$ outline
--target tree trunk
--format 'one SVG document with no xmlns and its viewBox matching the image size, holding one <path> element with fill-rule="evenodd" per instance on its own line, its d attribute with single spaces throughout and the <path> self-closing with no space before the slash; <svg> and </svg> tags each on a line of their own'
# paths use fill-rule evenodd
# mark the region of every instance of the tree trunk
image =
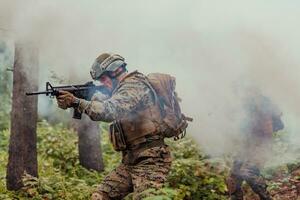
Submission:
<svg viewBox="0 0 300 200">
<path fill-rule="evenodd" d="M 74 119 L 73 123 L 75 123 L 75 130 L 77 131 L 79 139 L 78 143 L 80 164 L 84 167 L 90 170 L 91 169 L 95 170 L 100 172 L 104 170 L 104 166 L 100 141 L 100 132 L 99 123 L 91 120 L 90 119 L 87 115 L 83 114 L 81 120 L 76 120 Z"/>
<path fill-rule="evenodd" d="M 25 93 L 29 91 L 36 91 L 38 88 L 38 50 L 30 43 L 16 43 L 15 50 L 13 81 L 12 111 L 11 114 L 11 130 L 9 146 L 9 156 L 8 160 L 6 181 L 7 181 L 7 190 L 18 190 L 23 186 L 22 177 L 25 172 L 35 177 L 39 176 L 38 175 L 37 163 L 36 134 L 37 110 L 37 103 L 38 99 L 37 96 L 26 96 Z"/>
</svg>

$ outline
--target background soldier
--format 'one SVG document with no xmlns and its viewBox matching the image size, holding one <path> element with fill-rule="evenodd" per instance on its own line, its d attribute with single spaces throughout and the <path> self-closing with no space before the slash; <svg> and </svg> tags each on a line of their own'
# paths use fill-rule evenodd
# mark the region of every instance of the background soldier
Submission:
<svg viewBox="0 0 300 200">
<path fill-rule="evenodd" d="M 57 99 L 59 107 L 64 109 L 72 107 L 80 112 L 85 113 L 93 120 L 109 122 L 113 122 L 110 127 L 110 139 L 116 151 L 122 151 L 122 163 L 107 176 L 97 190 L 92 196 L 92 200 L 109 199 L 121 199 L 133 191 L 137 194 L 149 187 L 157 188 L 162 186 L 170 169 L 171 162 L 171 158 L 169 150 L 163 139 L 160 123 L 161 123 L 161 108 L 159 103 L 156 99 L 155 91 L 151 87 L 146 76 L 138 72 L 127 73 L 126 64 L 123 57 L 113 54 L 104 53 L 97 57 L 91 69 L 91 75 L 94 80 L 98 80 L 110 90 L 111 96 L 106 99 L 100 99 L 89 101 L 77 98 L 70 93 L 63 91 Z M 139 199 L 138 194 L 134 198 Z"/>
<path fill-rule="evenodd" d="M 259 195 L 260 199 L 265 200 L 270 200 L 271 198 L 268 192 L 266 183 L 263 177 L 261 176 L 260 171 L 268 157 L 270 156 L 271 150 L 272 133 L 285 128 L 281 120 L 281 113 L 277 107 L 270 101 L 270 99 L 262 95 L 258 89 L 254 88 L 248 88 L 244 102 L 247 120 L 246 118 L 246 124 L 242 131 L 247 134 L 246 135 L 243 149 L 236 160 L 234 161 L 230 176 L 227 181 L 229 191 L 232 200 L 243 200 L 242 182 L 246 181 L 255 193 Z"/>
</svg>

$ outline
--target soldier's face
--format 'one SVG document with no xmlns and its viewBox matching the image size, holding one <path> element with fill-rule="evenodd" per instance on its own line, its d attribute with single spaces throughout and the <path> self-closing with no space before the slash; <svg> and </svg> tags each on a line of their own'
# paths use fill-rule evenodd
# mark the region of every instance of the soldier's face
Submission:
<svg viewBox="0 0 300 200">
<path fill-rule="evenodd" d="M 111 90 L 113 89 L 113 82 L 111 78 L 107 75 L 106 76 L 105 74 L 101 76 L 99 80 L 104 86 Z"/>
</svg>

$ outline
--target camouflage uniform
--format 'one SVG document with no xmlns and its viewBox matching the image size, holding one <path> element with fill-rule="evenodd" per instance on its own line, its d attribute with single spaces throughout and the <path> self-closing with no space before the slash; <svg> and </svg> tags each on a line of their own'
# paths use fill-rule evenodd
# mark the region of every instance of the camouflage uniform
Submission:
<svg viewBox="0 0 300 200">
<path fill-rule="evenodd" d="M 122 163 L 107 176 L 99 187 L 97 191 L 93 194 L 92 199 L 122 199 L 129 193 L 133 192 L 138 193 L 150 187 L 156 188 L 161 187 L 165 180 L 170 168 L 171 162 L 171 158 L 169 148 L 164 144 L 163 139 L 159 137 L 149 137 L 145 143 L 137 145 L 134 145 L 122 151 Z M 144 82 L 145 78 L 143 74 L 135 72 L 121 81 L 112 93 L 111 97 L 105 100 L 89 101 L 81 100 L 78 109 L 81 112 L 85 112 L 93 120 L 111 122 L 122 119 L 132 118 L 133 114 L 152 106 L 156 103 L 153 92 Z M 139 199 L 138 194 L 133 198 Z"/>
<path fill-rule="evenodd" d="M 243 130 L 243 132 L 247 133 L 245 140 L 244 147 L 237 159 L 234 161 L 230 176 L 228 180 L 229 190 L 232 200 L 239 200 L 243 199 L 243 194 L 241 186 L 243 181 L 246 181 L 255 193 L 259 195 L 260 199 L 267 200 L 271 199 L 271 198 L 267 190 L 267 185 L 264 179 L 260 174 L 260 170 L 270 155 L 271 149 L 272 133 L 283 128 L 283 125 L 280 119 L 281 114 L 276 106 L 272 104 L 269 99 L 259 94 L 254 94 L 248 98 L 245 105 L 247 114 L 247 123 Z"/>
</svg>

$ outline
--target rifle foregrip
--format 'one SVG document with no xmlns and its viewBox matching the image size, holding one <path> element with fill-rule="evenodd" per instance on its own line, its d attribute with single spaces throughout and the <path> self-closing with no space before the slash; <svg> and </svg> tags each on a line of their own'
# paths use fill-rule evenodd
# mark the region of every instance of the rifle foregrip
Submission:
<svg viewBox="0 0 300 200">
<path fill-rule="evenodd" d="M 82 113 L 80 112 L 76 109 L 74 109 L 73 114 L 73 118 L 76 119 L 81 119 L 82 117 Z"/>
</svg>

